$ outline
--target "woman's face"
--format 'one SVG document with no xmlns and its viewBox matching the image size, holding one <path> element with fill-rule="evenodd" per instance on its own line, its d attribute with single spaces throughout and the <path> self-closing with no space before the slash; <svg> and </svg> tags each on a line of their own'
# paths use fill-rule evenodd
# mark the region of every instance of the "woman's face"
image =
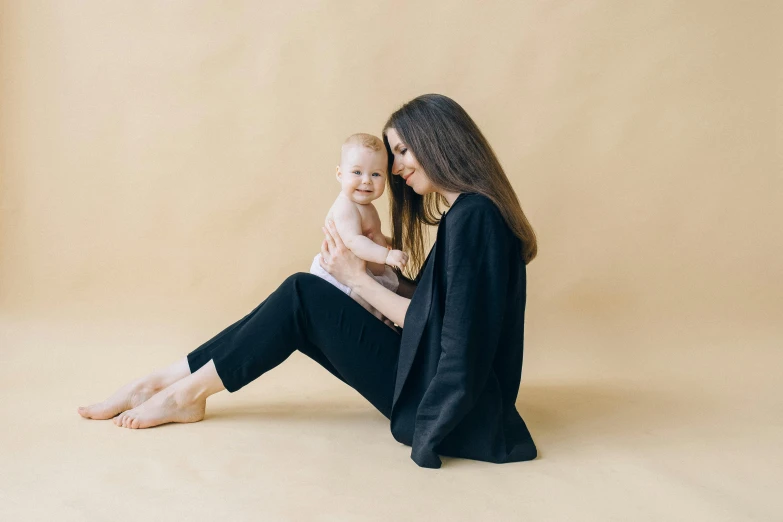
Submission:
<svg viewBox="0 0 783 522">
<path fill-rule="evenodd" d="M 386 136 L 393 154 L 392 174 L 400 176 L 405 180 L 406 184 L 412 188 L 419 196 L 438 191 L 428 178 L 426 173 L 407 146 L 401 140 L 397 132 L 393 127 L 386 130 Z"/>
</svg>

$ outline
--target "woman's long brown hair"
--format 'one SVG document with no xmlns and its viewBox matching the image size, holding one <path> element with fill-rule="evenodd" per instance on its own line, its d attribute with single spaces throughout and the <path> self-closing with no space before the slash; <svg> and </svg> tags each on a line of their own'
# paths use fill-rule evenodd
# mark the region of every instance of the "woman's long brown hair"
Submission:
<svg viewBox="0 0 783 522">
<path fill-rule="evenodd" d="M 477 193 L 484 195 L 496 205 L 511 230 L 521 241 L 521 260 L 527 265 L 537 254 L 536 236 L 522 209 L 512 186 L 492 149 L 478 127 L 462 107 L 450 98 L 437 94 L 427 94 L 415 98 L 393 113 L 384 127 L 383 137 L 389 158 L 388 182 L 390 197 L 390 211 L 393 248 L 406 251 L 411 256 L 405 272 L 416 275 L 424 263 L 425 253 L 423 225 L 437 225 L 441 217 L 441 204 L 449 208 L 444 197 L 436 193 L 419 195 L 406 185 L 401 176 L 391 175 L 393 156 L 386 133 L 390 128 L 394 129 L 425 171 L 427 176 L 434 185 L 446 191 Z"/>
</svg>

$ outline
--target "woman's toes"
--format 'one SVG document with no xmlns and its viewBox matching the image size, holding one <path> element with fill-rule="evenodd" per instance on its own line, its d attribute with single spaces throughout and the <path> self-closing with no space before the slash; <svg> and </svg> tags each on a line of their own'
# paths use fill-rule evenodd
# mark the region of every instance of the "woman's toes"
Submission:
<svg viewBox="0 0 783 522">
<path fill-rule="evenodd" d="M 92 415 L 96 405 L 94 405 L 96 404 L 85 407 L 80 407 L 78 408 L 78 412 L 82 417 L 87 418 L 92 418 Z"/>
<path fill-rule="evenodd" d="M 105 404 L 106 403 L 101 402 L 85 407 L 79 407 L 78 412 L 81 416 L 85 418 L 96 419 L 100 420 L 109 418 L 111 417 L 109 409 Z"/>
</svg>

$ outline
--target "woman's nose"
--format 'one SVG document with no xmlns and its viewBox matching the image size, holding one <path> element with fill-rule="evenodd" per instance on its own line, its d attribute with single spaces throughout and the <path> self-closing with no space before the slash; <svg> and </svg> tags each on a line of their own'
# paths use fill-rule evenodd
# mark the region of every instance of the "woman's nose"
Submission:
<svg viewBox="0 0 783 522">
<path fill-rule="evenodd" d="M 400 175 L 402 171 L 402 163 L 398 161 L 394 160 L 392 167 L 392 174 L 396 175 Z"/>
</svg>

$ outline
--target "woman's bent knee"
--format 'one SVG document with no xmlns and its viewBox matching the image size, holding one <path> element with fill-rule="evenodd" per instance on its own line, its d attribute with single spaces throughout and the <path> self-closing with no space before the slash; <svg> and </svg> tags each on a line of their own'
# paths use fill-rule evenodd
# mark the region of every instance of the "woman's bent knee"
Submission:
<svg viewBox="0 0 783 522">
<path fill-rule="evenodd" d="M 311 276 L 313 275 L 303 272 L 298 272 L 291 275 L 283 281 L 283 285 L 290 284 L 294 284 L 298 282 L 305 281 L 308 279 L 304 276 Z"/>
<path fill-rule="evenodd" d="M 347 295 L 327 281 L 313 274 L 302 272 L 298 272 L 288 277 L 280 286 L 277 291 L 287 295 L 291 295 L 300 307 L 309 308 L 313 306 L 317 307 L 322 306 L 323 302 L 328 302 L 335 306 L 343 298 L 351 299 Z"/>
<path fill-rule="evenodd" d="M 299 272 L 287 277 L 278 288 L 276 293 L 281 293 L 288 296 L 289 295 L 294 297 L 296 301 L 308 301 L 312 299 L 313 291 L 319 285 L 325 283 L 322 279 L 310 273 Z"/>
<path fill-rule="evenodd" d="M 298 272 L 288 277 L 281 285 L 281 287 L 294 287 L 298 289 L 307 290 L 314 287 L 318 287 L 325 284 L 331 286 L 333 286 L 321 278 L 313 274 L 304 272 Z"/>
<path fill-rule="evenodd" d="M 298 272 L 291 275 L 283 281 L 279 288 L 290 291 L 295 289 L 298 290 L 310 287 L 313 284 L 314 280 L 321 280 L 316 275 L 303 272 Z"/>
</svg>

